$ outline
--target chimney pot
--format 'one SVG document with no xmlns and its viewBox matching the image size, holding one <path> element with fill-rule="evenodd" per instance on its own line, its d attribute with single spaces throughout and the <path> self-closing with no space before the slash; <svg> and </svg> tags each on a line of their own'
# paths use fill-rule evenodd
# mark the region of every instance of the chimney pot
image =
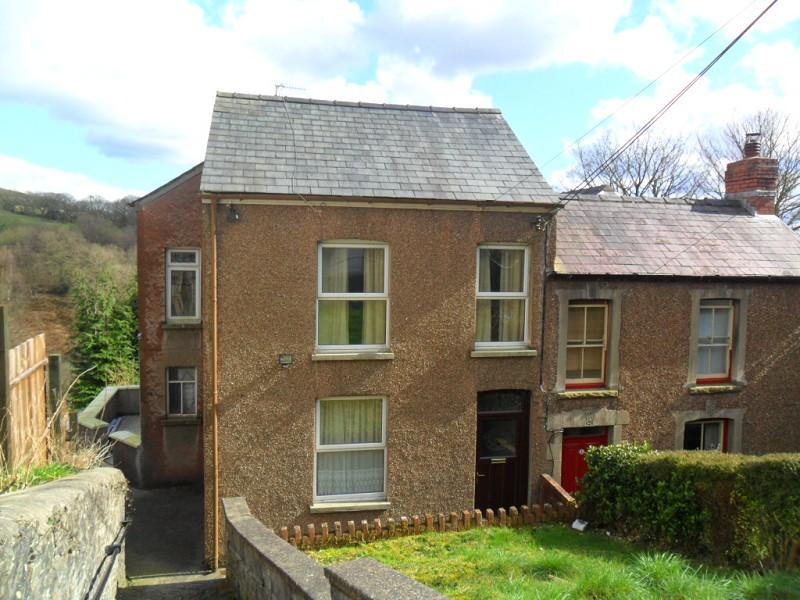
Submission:
<svg viewBox="0 0 800 600">
<path fill-rule="evenodd" d="M 744 158 L 748 158 L 761 156 L 761 133 L 759 132 L 746 133 L 744 149 Z"/>
</svg>

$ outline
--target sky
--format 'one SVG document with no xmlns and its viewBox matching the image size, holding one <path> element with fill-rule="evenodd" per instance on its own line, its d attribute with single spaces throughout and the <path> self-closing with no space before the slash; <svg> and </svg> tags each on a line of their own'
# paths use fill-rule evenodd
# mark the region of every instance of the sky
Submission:
<svg viewBox="0 0 800 600">
<path fill-rule="evenodd" d="M 428 105 L 499 108 L 551 184 L 562 185 L 573 163 L 569 144 L 610 113 L 615 115 L 586 139 L 610 129 L 618 138 L 643 123 L 770 3 L 763 0 L 349 0 L 0 0 L 0 187 L 29 191 L 67 192 L 79 199 L 93 194 L 112 199 L 149 192 L 202 160 L 216 91 L 274 94 L 278 83 L 300 89 L 282 88 L 281 94 L 315 98 Z M 761 109 L 774 108 L 800 120 L 800 1 L 781 0 L 659 123 L 659 133 L 693 136 Z M 658 76 L 662 77 L 635 100 L 625 102 Z M 720 30 L 698 50 L 691 51 L 721 26 Z"/>
</svg>

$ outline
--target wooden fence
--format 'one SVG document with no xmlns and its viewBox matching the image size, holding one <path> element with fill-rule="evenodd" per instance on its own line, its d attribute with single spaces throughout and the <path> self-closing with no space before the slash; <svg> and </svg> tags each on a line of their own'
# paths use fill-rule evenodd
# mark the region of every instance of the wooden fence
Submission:
<svg viewBox="0 0 800 600">
<path fill-rule="evenodd" d="M 59 372 L 59 356 L 48 357 L 44 333 L 35 336 L 12 348 L 8 347 L 8 325 L 5 307 L 0 307 L 0 440 L 5 466 L 9 468 L 25 465 L 38 465 L 47 462 L 50 438 L 48 428 L 48 418 L 58 404 L 57 395 L 60 389 L 57 379 L 53 382 L 53 389 L 48 391 L 48 362 L 56 378 Z M 51 419 L 58 422 L 57 431 L 61 430 L 61 418 Z M 50 397 L 50 409 L 48 409 L 48 397 Z"/>
</svg>

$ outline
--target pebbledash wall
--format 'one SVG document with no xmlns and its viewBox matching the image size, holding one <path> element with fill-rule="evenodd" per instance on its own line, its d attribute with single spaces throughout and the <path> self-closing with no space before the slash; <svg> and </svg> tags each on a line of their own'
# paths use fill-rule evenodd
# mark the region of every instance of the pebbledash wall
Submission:
<svg viewBox="0 0 800 600">
<path fill-rule="evenodd" d="M 237 205 L 239 222 L 229 222 L 227 205 L 218 207 L 219 454 L 220 496 L 245 496 L 254 515 L 272 528 L 289 523 L 333 521 L 331 514 L 312 514 L 316 399 L 339 396 L 377 395 L 387 398 L 387 510 L 347 513 L 347 519 L 359 520 L 428 512 L 437 513 L 455 506 L 471 506 L 474 500 L 477 408 L 478 391 L 500 389 L 536 390 L 539 382 L 538 357 L 471 358 L 475 334 L 476 254 L 479 243 L 504 242 L 529 245 L 530 253 L 529 327 L 531 347 L 539 345 L 544 234 L 537 229 L 537 214 L 342 207 L 315 208 L 298 201 L 299 206 Z M 333 240 L 361 240 L 387 243 L 389 250 L 390 360 L 314 361 L 318 243 Z M 204 327 L 204 367 L 206 396 L 205 441 L 207 544 L 213 543 L 213 473 L 210 405 L 211 327 Z M 539 438 L 543 415 L 538 403 L 532 400 L 531 439 Z M 204 323 L 211 323 L 209 267 L 204 270 Z M 208 267 L 211 206 L 205 205 L 204 257 Z M 279 354 L 292 354 L 295 363 L 287 369 L 278 365 Z M 530 483 L 537 481 L 536 463 L 532 463 Z"/>
<path fill-rule="evenodd" d="M 616 429 L 617 440 L 650 440 L 657 449 L 681 449 L 685 421 L 710 418 L 729 418 L 728 450 L 753 454 L 794 451 L 800 446 L 800 429 L 796 426 L 800 400 L 796 392 L 800 387 L 800 322 L 800 287 L 796 283 L 750 279 L 678 279 L 594 278 L 557 278 L 548 282 L 546 341 L 544 359 L 548 409 L 547 427 L 552 441 L 537 457 L 545 472 L 551 472 L 560 481 L 559 457 L 562 428 L 606 425 Z M 610 331 L 618 330 L 617 383 L 608 387 L 615 394 L 592 399 L 590 392 L 565 391 L 558 378 L 559 306 L 574 297 L 597 300 L 609 299 L 612 303 Z M 741 360 L 743 380 L 738 390 L 708 393 L 708 388 L 691 389 L 690 371 L 694 350 L 691 346 L 693 299 L 703 295 L 711 297 L 736 296 L 746 308 L 744 351 L 733 358 Z"/>
<path fill-rule="evenodd" d="M 202 244 L 202 210 L 199 198 L 199 188 L 201 169 L 200 165 L 137 202 L 137 239 L 139 296 L 141 422 L 143 482 L 144 487 L 194 482 L 202 480 L 202 445 L 201 408 L 202 394 L 198 389 L 198 415 L 193 417 L 167 417 L 166 372 L 167 367 L 196 367 L 200 382 L 201 360 L 201 323 L 171 324 L 166 321 L 166 253 L 169 248 L 200 248 Z"/>
<path fill-rule="evenodd" d="M 56 481 L 0 497 L 0 598 L 71 600 L 84 597 L 92 585 L 92 579 L 102 562 L 104 566 L 92 590 L 96 594 L 100 580 L 110 568 L 106 590 L 100 597 L 104 600 L 115 599 L 118 582 L 124 580 L 124 552 L 112 563 L 106 556 L 105 547 L 115 542 L 125 516 L 126 479 L 118 469 L 102 467 Z"/>
</svg>

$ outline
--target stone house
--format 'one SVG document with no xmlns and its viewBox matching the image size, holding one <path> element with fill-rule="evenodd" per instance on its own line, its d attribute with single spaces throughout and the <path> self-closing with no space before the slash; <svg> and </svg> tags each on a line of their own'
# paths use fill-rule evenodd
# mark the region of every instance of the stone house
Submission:
<svg viewBox="0 0 800 600">
<path fill-rule="evenodd" d="M 244 495 L 254 514 L 270 526 L 525 504 L 536 500 L 538 476 L 546 472 L 573 489 L 586 445 L 647 438 L 660 448 L 692 446 L 750 452 L 797 449 L 797 381 L 791 365 L 797 358 L 794 306 L 800 301 L 800 241 L 775 217 L 751 213 L 748 194 L 758 194 L 760 210 L 768 210 L 769 186 L 742 178 L 741 196 L 718 202 L 655 201 L 600 195 L 582 196 L 563 207 L 498 110 L 382 105 L 218 93 L 204 162 L 138 202 L 143 443 L 163 461 L 152 481 L 201 478 L 205 482 L 207 555 L 219 556 L 219 498 Z M 746 165 L 770 161 L 754 155 Z"/>
</svg>

